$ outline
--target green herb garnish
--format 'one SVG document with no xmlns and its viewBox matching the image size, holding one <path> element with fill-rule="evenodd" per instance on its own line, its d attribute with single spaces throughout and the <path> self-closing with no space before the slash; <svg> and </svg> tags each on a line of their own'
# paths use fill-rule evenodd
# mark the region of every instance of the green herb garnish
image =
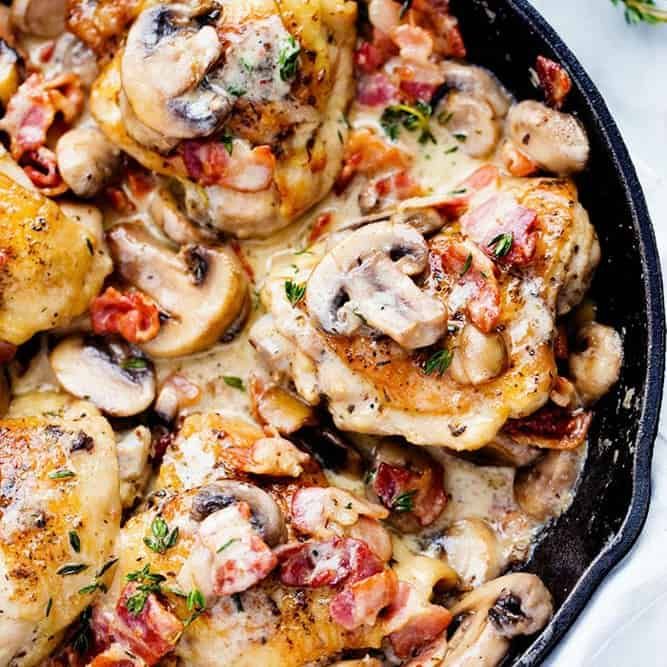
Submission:
<svg viewBox="0 0 667 667">
<path fill-rule="evenodd" d="M 45 615 L 47 618 L 50 614 L 52 608 L 53 600 L 51 597 L 48 600 L 46 607 L 45 614 Z"/>
<path fill-rule="evenodd" d="M 421 101 L 417 101 L 414 106 L 403 104 L 392 105 L 385 108 L 380 120 L 381 125 L 387 134 L 393 141 L 397 140 L 400 133 L 401 126 L 411 132 L 420 131 L 418 142 L 424 144 L 429 142 L 436 143 L 436 140 L 430 129 L 430 118 L 432 114 L 432 107 L 428 104 Z"/>
<path fill-rule="evenodd" d="M 71 641 L 72 648 L 80 655 L 83 655 L 87 653 L 90 647 L 92 639 L 92 632 L 90 622 L 92 614 L 92 609 L 89 605 L 81 614 L 75 628 Z"/>
<path fill-rule="evenodd" d="M 297 69 L 298 59 L 301 49 L 299 43 L 291 35 L 281 43 L 278 58 L 278 64 L 281 80 L 287 81 L 294 77 Z"/>
<path fill-rule="evenodd" d="M 106 562 L 102 567 L 96 574 L 95 576 L 98 578 L 103 576 L 111 567 L 117 563 L 119 559 L 117 558 L 113 558 L 110 560 Z"/>
<path fill-rule="evenodd" d="M 145 545 L 153 551 L 160 554 L 164 554 L 167 550 L 175 545 L 178 538 L 179 530 L 177 526 L 170 531 L 167 523 L 161 516 L 157 515 L 153 520 L 151 524 L 151 536 L 144 537 L 143 541 Z"/>
<path fill-rule="evenodd" d="M 48 474 L 48 477 L 55 480 L 60 479 L 64 479 L 74 477 L 75 473 L 73 471 L 66 469 L 60 469 L 52 472 Z"/>
<path fill-rule="evenodd" d="M 244 391 L 245 389 L 242 379 L 236 376 L 223 376 L 223 380 L 227 386 L 229 386 L 240 391 Z"/>
<path fill-rule="evenodd" d="M 459 275 L 462 277 L 470 270 L 472 262 L 472 255 L 470 252 L 467 256 L 466 260 L 462 269 Z"/>
<path fill-rule="evenodd" d="M 140 370 L 148 368 L 148 362 L 145 358 L 134 356 L 129 357 L 122 362 L 121 367 L 125 370 Z"/>
<path fill-rule="evenodd" d="M 447 349 L 442 349 L 434 353 L 426 362 L 424 366 L 424 372 L 428 375 L 435 373 L 442 376 L 451 364 L 453 357 L 453 352 Z"/>
<path fill-rule="evenodd" d="M 232 155 L 233 151 L 233 141 L 234 137 L 225 130 L 223 134 L 220 139 L 221 142 L 224 146 L 230 156 Z"/>
<path fill-rule="evenodd" d="M 306 289 L 305 283 L 296 283 L 291 280 L 287 280 L 285 283 L 285 293 L 291 305 L 294 306 L 298 304 L 302 300 L 305 295 Z"/>
<path fill-rule="evenodd" d="M 216 553 L 220 553 L 225 550 L 235 542 L 238 541 L 238 538 L 232 538 L 228 540 L 222 545 L 217 549 Z"/>
<path fill-rule="evenodd" d="M 492 249 L 492 254 L 497 258 L 505 257 L 511 249 L 513 241 L 513 234 L 510 232 L 500 234 L 492 239 L 488 244 L 488 247 Z"/>
<path fill-rule="evenodd" d="M 56 573 L 61 576 L 69 576 L 77 574 L 87 569 L 89 565 L 83 564 L 69 564 L 65 565 L 58 569 Z"/>
<path fill-rule="evenodd" d="M 149 594 L 154 593 L 161 593 L 161 584 L 167 579 L 163 575 L 150 572 L 150 565 L 146 564 L 142 569 L 126 574 L 126 580 L 137 583 L 137 588 L 135 593 L 126 600 L 126 607 L 129 612 L 136 616 L 140 614 L 144 608 Z"/>
<path fill-rule="evenodd" d="M 411 490 L 400 494 L 393 499 L 391 505 L 391 509 L 400 513 L 411 512 L 414 508 L 414 497 L 418 491 L 415 490 Z"/>
<path fill-rule="evenodd" d="M 107 592 L 107 586 L 103 582 L 95 581 L 93 583 L 84 587 L 79 589 L 78 593 L 82 595 L 91 594 L 98 590 L 102 591 L 103 593 Z"/>
<path fill-rule="evenodd" d="M 70 544 L 72 548 L 76 553 L 80 552 L 81 545 L 79 536 L 77 532 L 71 529 L 68 534 Z"/>
<path fill-rule="evenodd" d="M 189 611 L 191 612 L 189 617 L 184 622 L 184 626 L 187 627 L 205 611 L 206 605 L 205 599 L 201 591 L 195 588 L 188 592 L 186 604 Z"/>
<path fill-rule="evenodd" d="M 636 25 L 643 22 L 649 24 L 667 23 L 667 10 L 659 9 L 655 4 L 655 0 L 611 0 L 615 6 L 624 5 L 624 14 L 626 22 L 630 25 Z"/>
</svg>

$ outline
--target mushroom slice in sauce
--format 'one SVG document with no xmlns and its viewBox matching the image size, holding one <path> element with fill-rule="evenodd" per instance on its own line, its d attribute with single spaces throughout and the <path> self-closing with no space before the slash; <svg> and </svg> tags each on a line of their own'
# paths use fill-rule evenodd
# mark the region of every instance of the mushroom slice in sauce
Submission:
<svg viewBox="0 0 667 667">
<path fill-rule="evenodd" d="M 485 333 L 476 328 L 473 324 L 466 324 L 463 329 L 458 339 L 456 348 L 449 371 L 457 383 L 464 385 L 479 385 L 489 381 L 498 376 L 506 369 L 508 356 L 506 346 L 502 335 L 496 332 Z"/>
<path fill-rule="evenodd" d="M 138 225 L 124 224 L 112 228 L 108 235 L 109 243 L 116 269 L 122 277 L 155 300 L 167 316 L 157 337 L 142 347 L 153 357 L 171 357 L 194 353 L 207 348 L 219 340 L 241 312 L 247 297 L 247 286 L 241 267 L 235 255 L 224 246 L 187 245 L 177 253 L 159 242 Z"/>
<path fill-rule="evenodd" d="M 451 638 L 441 667 L 462 667 L 473 664 L 480 667 L 497 667 L 509 649 L 511 639 L 520 635 L 532 635 L 544 627 L 551 617 L 553 610 L 551 595 L 537 576 L 525 573 L 514 573 L 493 580 L 472 591 L 450 610 L 454 617 L 463 617 L 460 625 Z"/>
<path fill-rule="evenodd" d="M 518 149 L 547 171 L 559 175 L 568 175 L 582 171 L 587 165 L 590 152 L 589 140 L 581 123 L 572 115 L 554 110 L 539 102 L 528 100 L 514 105 L 509 111 L 507 120 L 509 137 Z"/>
<path fill-rule="evenodd" d="M 268 546 L 274 547 L 285 541 L 287 536 L 285 521 L 282 513 L 276 502 L 268 493 L 257 486 L 248 483 L 229 480 L 223 480 L 203 487 L 199 490 L 192 503 L 191 517 L 198 522 L 204 521 L 208 516 L 237 502 L 246 502 L 250 508 L 252 515 L 252 523 Z"/>
<path fill-rule="evenodd" d="M 425 270 L 428 259 L 428 248 L 421 234 L 408 225 L 379 222 L 361 228 L 351 234 L 337 245 L 325 256 L 312 273 L 307 286 L 307 306 L 310 313 L 328 333 L 351 336 L 363 323 L 388 335 L 403 347 L 411 349 L 427 346 L 437 341 L 446 331 L 446 310 L 441 301 L 423 292 L 410 277 Z"/>
<path fill-rule="evenodd" d="M 66 0 L 15 0 L 12 4 L 12 18 L 15 25 L 25 32 L 41 37 L 56 37 L 65 30 Z"/>
<path fill-rule="evenodd" d="M 144 11 L 135 22 L 129 32 L 121 63 L 122 86 L 129 105 L 140 123 L 166 137 L 184 139 L 208 136 L 218 129 L 231 110 L 234 100 L 225 90 L 210 83 L 206 75 L 222 54 L 222 46 L 214 26 L 200 25 L 186 4 L 159 4 Z"/>
<path fill-rule="evenodd" d="M 151 362 L 145 357 L 141 351 L 120 340 L 89 336 L 73 336 L 63 340 L 55 347 L 50 356 L 51 364 L 58 380 L 65 390 L 75 396 L 89 400 L 109 416 L 125 417 L 137 414 L 149 407 L 155 398 L 156 388 L 154 372 Z"/>
</svg>

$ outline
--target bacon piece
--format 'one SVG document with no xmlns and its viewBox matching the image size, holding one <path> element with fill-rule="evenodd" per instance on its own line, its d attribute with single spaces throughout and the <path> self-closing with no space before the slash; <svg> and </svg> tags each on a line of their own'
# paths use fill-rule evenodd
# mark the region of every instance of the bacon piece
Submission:
<svg viewBox="0 0 667 667">
<path fill-rule="evenodd" d="M 135 205 L 130 200 L 122 188 L 116 187 L 109 187 L 105 189 L 104 194 L 112 208 L 119 213 L 126 214 L 134 212 L 136 209 Z"/>
<path fill-rule="evenodd" d="M 189 177 L 204 186 L 219 185 L 241 192 L 253 193 L 263 191 L 269 188 L 273 182 L 276 160 L 270 147 L 263 145 L 252 148 L 245 142 L 234 139 L 231 154 L 224 143 L 212 141 L 205 142 L 192 140 L 182 142 L 179 149 Z"/>
<path fill-rule="evenodd" d="M 389 533 L 379 520 L 365 516 L 360 516 L 357 522 L 349 528 L 347 532 L 348 536 L 362 541 L 366 543 L 380 559 L 387 562 L 391 559 L 393 551 L 393 546 L 391 537 Z"/>
<path fill-rule="evenodd" d="M 526 177 L 538 173 L 540 169 L 539 164 L 535 162 L 519 149 L 515 145 L 512 141 L 506 140 L 503 144 L 501 150 L 501 158 L 505 166 L 510 174 L 517 177 Z"/>
<path fill-rule="evenodd" d="M 522 266 L 530 263 L 534 255 L 536 247 L 536 233 L 537 213 L 533 210 L 520 205 L 513 196 L 507 193 L 501 193 L 492 197 L 463 216 L 461 220 L 461 230 L 480 246 L 486 254 L 505 265 Z M 510 251 L 502 256 L 495 256 L 493 240 L 500 235 L 509 234 L 511 239 Z"/>
<path fill-rule="evenodd" d="M 400 89 L 411 102 L 422 101 L 427 101 L 432 98 L 437 88 L 436 85 L 428 83 L 416 81 L 407 80 L 400 82 Z"/>
<path fill-rule="evenodd" d="M 422 527 L 429 525 L 441 514 L 447 502 L 447 498 L 443 486 L 443 468 L 434 460 L 431 465 L 419 471 L 413 470 L 383 462 L 378 465 L 374 475 L 372 485 L 375 492 L 386 507 L 395 511 L 400 511 L 405 507 L 409 508 L 404 512 L 413 514 Z"/>
<path fill-rule="evenodd" d="M 410 155 L 393 145 L 386 142 L 368 129 L 352 130 L 345 148 L 344 165 L 336 184 L 336 191 L 339 195 L 349 184 L 354 176 L 358 173 L 369 176 L 385 170 L 407 168 L 411 160 Z"/>
<path fill-rule="evenodd" d="M 133 196 L 137 198 L 141 198 L 145 196 L 154 188 L 155 184 L 154 180 L 151 174 L 137 165 L 128 172 L 127 179 L 128 186 Z"/>
<path fill-rule="evenodd" d="M 455 220 L 462 216 L 468 209 L 473 199 L 483 190 L 487 188 L 496 187 L 498 183 L 500 175 L 498 168 L 492 165 L 484 165 L 476 170 L 463 181 L 454 188 L 455 193 L 448 199 L 437 204 L 436 207 L 441 214 L 450 220 Z"/>
<path fill-rule="evenodd" d="M 385 106 L 398 100 L 398 90 L 385 73 L 377 72 L 377 73 L 364 75 L 358 80 L 357 89 L 357 100 L 360 104 L 373 107 L 378 106 Z"/>
<path fill-rule="evenodd" d="M 127 607 L 128 599 L 137 592 L 137 585 L 133 582 L 129 582 L 124 588 L 117 604 L 115 617 L 111 624 L 110 630 L 114 638 L 118 641 L 127 643 L 131 652 L 144 660 L 149 666 L 155 664 L 163 657 L 173 649 L 184 628 L 182 622 L 173 614 L 165 606 L 154 593 L 148 593 L 143 609 L 136 615 L 130 612 Z"/>
<path fill-rule="evenodd" d="M 472 242 L 447 242 L 442 246 L 437 247 L 437 257 L 432 253 L 430 258 L 432 271 L 437 274 L 439 268 L 452 277 L 457 284 L 463 288 L 461 292 L 465 300 L 465 306 L 469 317 L 473 324 L 482 331 L 487 333 L 494 329 L 497 324 L 500 313 L 500 290 L 495 273 L 496 269 L 493 262 Z"/>
<path fill-rule="evenodd" d="M 527 417 L 520 419 L 509 419 L 502 430 L 513 438 L 516 442 L 547 449 L 572 450 L 582 445 L 586 438 L 592 419 L 592 412 L 581 410 L 572 411 L 555 405 L 549 404 Z"/>
<path fill-rule="evenodd" d="M 398 201 L 407 199 L 413 197 L 424 195 L 424 190 L 420 184 L 416 182 L 408 172 L 402 170 L 379 180 L 375 183 L 375 188 L 379 196 L 384 198 L 389 197 Z"/>
<path fill-rule="evenodd" d="M 413 586 L 405 582 L 399 582 L 396 596 L 386 615 L 386 630 L 389 635 L 389 640 L 397 656 L 404 659 L 416 655 L 430 644 L 444 632 L 453 618 L 446 608 L 422 601 Z"/>
<path fill-rule="evenodd" d="M 421 27 L 407 24 L 402 24 L 395 28 L 391 33 L 391 37 L 400 50 L 400 57 L 411 61 L 427 63 L 433 51 L 434 43 L 430 33 Z"/>
<path fill-rule="evenodd" d="M 145 663 L 137 657 L 135 658 L 130 657 L 120 644 L 115 643 L 107 649 L 93 658 L 91 662 L 87 663 L 87 667 L 142 667 Z"/>
<path fill-rule="evenodd" d="M 308 239 L 309 244 L 313 243 L 321 237 L 326 232 L 332 221 L 334 215 L 330 212 L 325 212 L 317 218 L 309 234 Z"/>
<path fill-rule="evenodd" d="M 135 290 L 122 293 L 112 287 L 108 287 L 104 293 L 94 299 L 91 305 L 90 310 L 93 329 L 96 334 L 119 334 L 127 341 L 133 343 L 144 343 L 155 338 L 159 332 L 160 327 L 159 310 L 155 303 L 145 295 Z"/>
<path fill-rule="evenodd" d="M 373 626 L 376 622 L 378 614 L 393 601 L 396 595 L 398 583 L 395 573 L 390 569 L 386 569 L 379 573 L 348 585 L 331 600 L 329 607 L 332 619 L 347 630 L 353 630 L 363 625 Z"/>
<path fill-rule="evenodd" d="M 373 42 L 363 41 L 355 51 L 355 64 L 360 71 L 365 74 L 371 74 L 377 71 L 391 56 L 395 54 L 396 49 L 392 41 L 375 29 L 374 35 L 383 35 L 380 39 L 374 38 Z"/>
<path fill-rule="evenodd" d="M 572 82 L 569 75 L 562 66 L 552 60 L 540 55 L 537 58 L 535 67 L 541 87 L 545 95 L 547 104 L 555 109 L 561 109 L 572 87 Z"/>
<path fill-rule="evenodd" d="M 384 519 L 389 515 L 388 511 L 381 506 L 356 497 L 344 490 L 333 487 L 308 487 L 299 489 L 292 498 L 291 506 L 292 524 L 300 532 L 323 538 L 328 537 L 341 532 L 341 528 L 352 526 L 363 516 L 375 519 Z"/>
<path fill-rule="evenodd" d="M 326 586 L 333 586 L 360 581 L 384 570 L 384 563 L 364 542 L 351 538 L 334 537 L 327 540 L 288 544 L 274 551 L 280 563 L 279 578 L 284 585 L 315 588 Z"/>
<path fill-rule="evenodd" d="M 434 40 L 434 53 L 446 57 L 462 59 L 466 57 L 466 50 L 457 19 L 449 14 L 449 0 L 413 0 L 412 7 L 409 14 L 412 21 L 430 32 Z"/>
<path fill-rule="evenodd" d="M 35 150 L 28 151 L 21 157 L 20 163 L 25 173 L 35 186 L 50 196 L 55 196 L 64 192 L 69 188 L 63 180 L 58 170 L 57 159 L 55 153 L 50 149 L 45 146 L 41 146 Z"/>
</svg>

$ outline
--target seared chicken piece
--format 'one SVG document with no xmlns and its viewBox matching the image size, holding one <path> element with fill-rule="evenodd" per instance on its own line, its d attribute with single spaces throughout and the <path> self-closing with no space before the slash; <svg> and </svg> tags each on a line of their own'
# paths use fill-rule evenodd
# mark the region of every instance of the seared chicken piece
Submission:
<svg viewBox="0 0 667 667">
<path fill-rule="evenodd" d="M 266 236 L 286 225 L 329 193 L 342 162 L 346 125 L 341 119 L 353 94 L 352 53 L 355 37 L 356 4 L 345 0 L 319 0 L 307 3 L 296 0 L 283 0 L 278 6 L 271 0 L 249 0 L 226 4 L 223 12 L 206 14 L 209 5 L 146 3 L 129 31 L 126 43 L 97 81 L 91 97 L 91 111 L 109 139 L 148 168 L 160 174 L 179 177 L 184 187 L 184 208 L 195 223 L 242 236 Z"/>
<path fill-rule="evenodd" d="M 556 314 L 565 312 L 581 299 L 599 259 L 598 241 L 571 181 L 550 179 L 497 179 L 497 172 L 479 192 L 448 202 L 450 206 L 467 206 L 467 214 L 429 241 L 429 272 L 416 282 L 405 274 L 396 288 L 385 278 L 404 262 L 414 262 L 415 251 L 407 225 L 394 223 L 393 243 L 387 240 L 387 223 L 379 222 L 352 232 L 327 253 L 322 243 L 308 255 L 294 258 L 300 273 L 277 272 L 269 280 L 264 294 L 278 335 L 286 342 L 281 348 L 292 353 L 289 363 L 282 361 L 280 371 L 292 377 L 299 393 L 313 405 L 324 395 L 338 428 L 365 433 L 402 436 L 414 444 L 447 446 L 458 450 L 477 449 L 493 439 L 508 418 L 520 418 L 532 413 L 546 403 L 557 371 L 552 346 Z M 449 313 L 450 333 L 435 346 L 413 351 L 438 339 L 442 333 L 433 330 L 438 311 L 420 304 L 432 299 Z M 305 286 L 305 298 L 294 298 L 295 285 Z M 387 253 L 386 266 L 380 262 L 381 253 Z"/>
<path fill-rule="evenodd" d="M 87 210 L 70 209 L 67 215 L 53 202 L 38 194 L 24 188 L 0 172 L 0 211 L 4 220 L 0 230 L 0 339 L 15 344 L 23 343 L 39 331 L 65 325 L 86 310 L 91 300 L 99 292 L 105 277 L 111 272 L 111 262 L 103 245 L 101 221 L 87 214 Z"/>
<path fill-rule="evenodd" d="M 119 527 L 120 507 L 115 441 L 109 424 L 80 402 L 77 410 L 63 408 L 65 417 L 24 417 L 0 421 L 0 570 L 3 574 L 0 580 L 0 664 L 22 666 L 36 665 L 55 647 L 65 629 L 91 600 L 91 593 L 81 595 L 80 590 L 95 581 L 95 575 L 110 558 Z"/>
</svg>

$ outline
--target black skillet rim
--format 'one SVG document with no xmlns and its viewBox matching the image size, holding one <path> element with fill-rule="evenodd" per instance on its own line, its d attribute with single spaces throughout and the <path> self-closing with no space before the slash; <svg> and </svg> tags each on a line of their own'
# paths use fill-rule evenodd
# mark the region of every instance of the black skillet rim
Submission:
<svg viewBox="0 0 667 667">
<path fill-rule="evenodd" d="M 628 512 L 617 534 L 597 556 L 584 572 L 549 624 L 515 663 L 513 667 L 529 667 L 542 663 L 573 624 L 607 574 L 630 550 L 638 538 L 647 517 L 651 492 L 651 466 L 654 443 L 657 436 L 659 412 L 662 399 L 665 362 L 665 317 L 662 278 L 655 237 L 644 195 L 633 164 L 621 135 L 600 93 L 573 53 L 542 16 L 527 0 L 505 0 L 508 6 L 559 58 L 583 93 L 584 102 L 595 121 L 596 129 L 605 145 L 632 215 L 632 223 L 638 235 L 642 277 L 647 297 L 646 312 L 647 366 L 643 389 L 644 396 L 635 443 L 632 496 Z"/>
</svg>

